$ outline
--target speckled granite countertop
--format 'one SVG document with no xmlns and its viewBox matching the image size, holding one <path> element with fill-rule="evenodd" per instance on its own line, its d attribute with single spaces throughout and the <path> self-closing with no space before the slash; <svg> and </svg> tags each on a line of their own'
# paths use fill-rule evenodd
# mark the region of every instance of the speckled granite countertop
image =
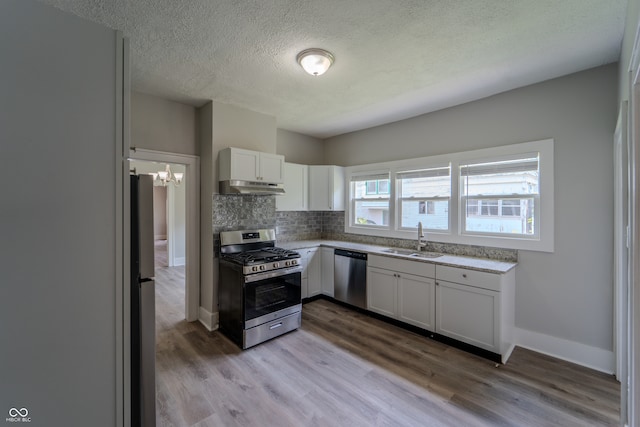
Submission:
<svg viewBox="0 0 640 427">
<path fill-rule="evenodd" d="M 394 254 L 381 251 L 390 247 L 380 246 L 343 241 L 325 240 L 303 240 L 301 241 L 293 241 L 278 243 L 277 246 L 294 250 L 313 247 L 328 247 L 355 250 L 377 255 L 420 262 L 432 263 L 432 264 L 466 268 L 479 271 L 502 274 L 507 272 L 514 268 L 518 264 L 509 262 L 499 261 L 482 258 L 459 256 L 445 254 L 436 258 L 422 258 L 399 254 Z"/>
</svg>

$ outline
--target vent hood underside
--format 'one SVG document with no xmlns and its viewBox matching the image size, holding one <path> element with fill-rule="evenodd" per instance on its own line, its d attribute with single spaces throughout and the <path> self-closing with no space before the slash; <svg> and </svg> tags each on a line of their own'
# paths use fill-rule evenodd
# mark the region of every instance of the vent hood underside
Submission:
<svg viewBox="0 0 640 427">
<path fill-rule="evenodd" d="M 219 181 L 219 190 L 220 194 L 258 194 L 269 195 L 267 194 L 281 195 L 285 194 L 283 184 L 249 181 L 235 180 Z"/>
</svg>

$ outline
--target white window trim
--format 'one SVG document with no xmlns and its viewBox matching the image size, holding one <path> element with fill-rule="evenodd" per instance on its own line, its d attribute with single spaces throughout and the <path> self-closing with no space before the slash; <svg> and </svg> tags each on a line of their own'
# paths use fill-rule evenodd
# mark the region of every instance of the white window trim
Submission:
<svg viewBox="0 0 640 427">
<path fill-rule="evenodd" d="M 450 230 L 443 232 L 431 230 L 427 233 L 427 240 L 437 242 L 463 244 L 547 252 L 554 252 L 554 139 L 542 140 L 489 148 L 421 158 L 354 166 L 345 168 L 346 195 L 349 202 L 345 211 L 345 233 L 407 239 L 417 239 L 415 230 L 396 229 L 396 215 L 399 211 L 399 202 L 396 192 L 396 173 L 412 169 L 424 169 L 451 164 L 451 193 L 449 215 Z M 537 238 L 488 235 L 462 234 L 463 220 L 459 214 L 461 205 L 459 178 L 460 165 L 479 158 L 499 159 L 533 152 L 540 152 L 540 178 L 539 189 L 540 195 L 539 218 L 540 232 Z M 382 171 L 390 173 L 390 207 L 388 227 L 359 227 L 351 222 L 352 199 L 351 194 L 351 176 L 370 174 Z"/>
<path fill-rule="evenodd" d="M 388 175 L 388 170 L 382 169 L 368 169 L 363 173 L 356 172 L 348 175 L 345 181 L 347 202 L 345 206 L 349 206 L 345 210 L 345 214 L 349 214 L 345 218 L 345 227 L 361 231 L 354 234 L 380 235 L 379 232 L 384 232 L 390 228 L 393 223 L 393 213 L 394 209 L 392 207 L 395 196 L 395 192 L 391 187 L 391 180 L 389 176 L 390 184 L 389 194 L 382 197 L 367 199 L 359 199 L 352 197 L 352 180 L 362 180 L 363 176 Z M 355 205 L 357 201 L 362 201 L 369 200 L 371 201 L 382 200 L 388 201 L 389 209 L 389 226 L 366 224 L 359 224 L 354 222 L 354 218 L 349 213 L 355 211 Z M 369 230 L 372 232 L 365 232 Z"/>
<path fill-rule="evenodd" d="M 428 167 L 403 169 L 399 168 L 394 171 L 394 182 L 396 190 L 396 210 L 398 221 L 395 225 L 395 230 L 402 231 L 417 232 L 417 226 L 403 226 L 402 221 L 403 213 L 402 206 L 404 201 L 415 202 L 424 202 L 428 205 L 429 202 L 439 202 L 446 201 L 450 210 L 451 202 L 451 175 L 452 171 L 450 162 L 437 166 L 431 165 Z M 402 193 L 402 180 L 411 175 L 429 174 L 438 171 L 446 171 L 448 172 L 449 182 L 449 194 L 445 196 L 404 197 Z M 446 229 L 442 230 L 429 228 L 427 223 L 423 223 L 424 228 L 424 232 L 435 232 L 449 233 L 451 228 L 451 219 L 448 213 Z"/>
</svg>

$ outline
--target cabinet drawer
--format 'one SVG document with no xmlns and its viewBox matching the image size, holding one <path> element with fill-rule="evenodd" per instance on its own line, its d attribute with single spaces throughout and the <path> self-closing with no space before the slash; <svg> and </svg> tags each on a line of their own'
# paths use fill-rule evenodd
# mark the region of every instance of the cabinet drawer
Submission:
<svg viewBox="0 0 640 427">
<path fill-rule="evenodd" d="M 436 269 L 436 280 L 440 280 L 472 286 L 500 292 L 501 288 L 501 275 L 490 273 L 466 269 L 446 266 L 442 266 L 438 265 Z"/>
<path fill-rule="evenodd" d="M 434 278 L 435 276 L 435 264 L 418 261 L 405 260 L 391 257 L 379 256 L 370 254 L 368 257 L 368 266 L 401 272 L 418 276 Z"/>
</svg>

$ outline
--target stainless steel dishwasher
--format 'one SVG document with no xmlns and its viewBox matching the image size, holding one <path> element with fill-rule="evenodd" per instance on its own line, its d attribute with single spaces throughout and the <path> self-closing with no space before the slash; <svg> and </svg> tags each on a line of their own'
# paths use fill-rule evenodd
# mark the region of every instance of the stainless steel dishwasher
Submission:
<svg viewBox="0 0 640 427">
<path fill-rule="evenodd" d="M 353 251 L 339 249 L 335 249 L 334 256 L 334 299 L 362 308 L 366 309 L 367 305 L 366 289 L 367 285 L 366 281 L 367 269 L 367 254 Z"/>
</svg>

